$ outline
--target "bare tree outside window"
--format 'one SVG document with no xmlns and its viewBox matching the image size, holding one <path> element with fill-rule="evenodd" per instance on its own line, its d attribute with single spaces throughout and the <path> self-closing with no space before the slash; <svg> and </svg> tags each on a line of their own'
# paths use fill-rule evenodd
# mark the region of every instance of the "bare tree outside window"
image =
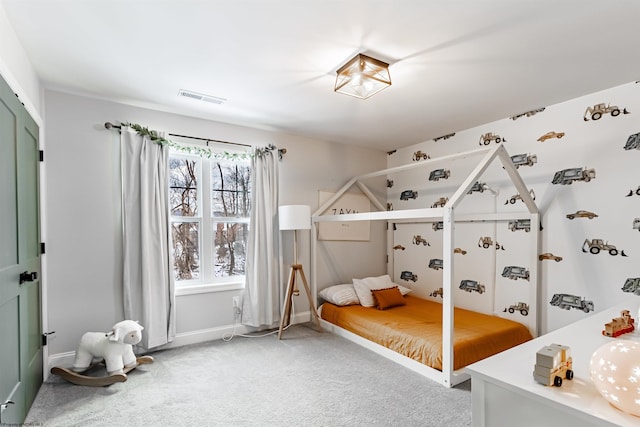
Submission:
<svg viewBox="0 0 640 427">
<path fill-rule="evenodd" d="M 173 243 L 174 275 L 176 281 L 222 281 L 226 278 L 244 276 L 245 272 L 250 209 L 251 173 L 249 162 L 204 159 L 193 155 L 175 154 L 169 158 L 169 197 Z M 202 213 L 210 213 L 210 222 L 203 223 Z M 202 174 L 207 174 L 210 179 L 202 180 Z"/>
</svg>

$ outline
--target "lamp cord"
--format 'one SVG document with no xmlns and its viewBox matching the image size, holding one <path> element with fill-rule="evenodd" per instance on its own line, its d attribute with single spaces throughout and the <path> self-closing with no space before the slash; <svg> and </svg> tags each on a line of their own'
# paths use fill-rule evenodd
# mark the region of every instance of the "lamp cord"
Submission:
<svg viewBox="0 0 640 427">
<path fill-rule="evenodd" d="M 233 338 L 237 336 L 247 338 L 260 338 L 275 334 L 279 332 L 279 329 L 276 329 L 267 333 L 262 334 L 258 335 L 251 335 L 245 334 L 235 333 L 237 327 L 239 323 L 238 320 L 239 316 L 235 315 L 234 324 L 231 332 L 222 336 L 222 340 L 226 342 L 230 342 Z M 295 305 L 292 299 L 292 303 L 291 312 L 295 317 Z M 284 331 L 293 325 L 293 323 L 289 323 L 283 330 Z"/>
</svg>

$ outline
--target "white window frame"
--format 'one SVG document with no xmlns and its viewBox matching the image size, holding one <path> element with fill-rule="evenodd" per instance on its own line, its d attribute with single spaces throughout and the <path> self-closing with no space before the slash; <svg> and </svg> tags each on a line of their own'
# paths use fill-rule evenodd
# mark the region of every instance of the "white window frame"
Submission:
<svg viewBox="0 0 640 427">
<path fill-rule="evenodd" d="M 202 157 L 197 154 L 191 154 L 171 149 L 170 157 L 179 159 L 196 160 L 197 200 L 197 208 L 198 216 L 189 217 L 170 215 L 170 223 L 185 222 L 193 222 L 198 223 L 198 237 L 199 269 L 200 275 L 199 279 L 183 280 L 175 280 L 175 292 L 177 296 L 194 294 L 235 290 L 243 289 L 245 285 L 245 275 L 228 276 L 223 278 L 215 278 L 214 273 L 213 253 L 214 249 L 214 223 L 242 223 L 249 224 L 250 217 L 215 217 L 211 215 L 212 209 L 212 182 L 211 178 L 212 166 L 219 162 L 225 162 L 224 158 L 220 159 Z M 213 152 L 234 152 L 227 147 L 222 148 L 209 146 Z"/>
</svg>

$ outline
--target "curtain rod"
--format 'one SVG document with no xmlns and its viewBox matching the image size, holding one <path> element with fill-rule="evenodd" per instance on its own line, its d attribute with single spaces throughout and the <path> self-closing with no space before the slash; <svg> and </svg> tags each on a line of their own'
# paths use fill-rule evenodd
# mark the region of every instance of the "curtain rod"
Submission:
<svg viewBox="0 0 640 427">
<path fill-rule="evenodd" d="M 218 140 L 207 138 L 198 137 L 169 133 L 170 136 L 206 141 L 208 146 L 208 142 L 213 142 L 217 143 L 228 144 L 247 147 L 251 147 L 251 145 L 247 144 L 238 143 Z M 116 125 L 110 122 L 105 122 L 104 126 L 106 129 L 110 129 L 114 128 L 117 129 L 121 129 L 121 125 Z M 278 149 L 278 153 L 281 158 L 284 153 L 285 155 L 287 151 L 286 149 Z"/>
</svg>

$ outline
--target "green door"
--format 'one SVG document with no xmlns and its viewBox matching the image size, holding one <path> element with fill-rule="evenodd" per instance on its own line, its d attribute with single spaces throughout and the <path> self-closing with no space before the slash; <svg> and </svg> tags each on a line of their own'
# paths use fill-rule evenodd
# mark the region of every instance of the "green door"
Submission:
<svg viewBox="0 0 640 427">
<path fill-rule="evenodd" d="M 42 346 L 40 264 L 38 171 L 39 154 L 37 125 L 3 79 L 0 77 L 0 336 L 2 340 L 0 347 L 0 425 L 22 423 L 42 382 Z"/>
</svg>

